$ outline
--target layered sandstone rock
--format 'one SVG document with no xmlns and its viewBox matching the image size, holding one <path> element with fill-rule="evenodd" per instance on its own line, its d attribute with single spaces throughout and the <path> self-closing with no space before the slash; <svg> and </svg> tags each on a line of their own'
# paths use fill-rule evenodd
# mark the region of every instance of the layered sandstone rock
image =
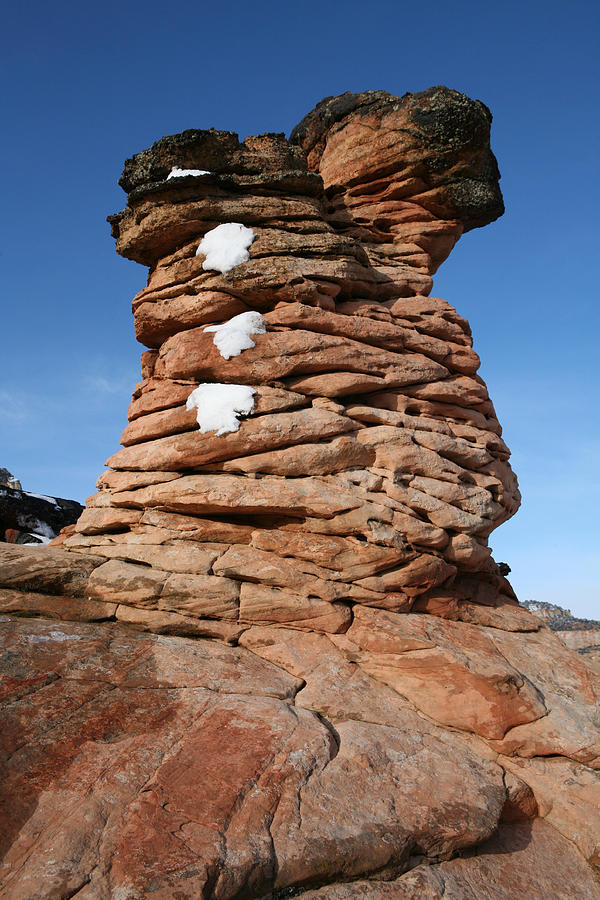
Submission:
<svg viewBox="0 0 600 900">
<path fill-rule="evenodd" d="M 229 132 L 191 131 L 162 141 L 127 162 L 121 183 L 128 192 L 128 209 L 111 219 L 119 253 L 150 266 L 148 285 L 133 301 L 136 335 L 151 349 L 143 355 L 143 379 L 135 390 L 121 449 L 108 460 L 109 468 L 64 548 L 118 559 L 93 576 L 93 596 L 111 601 L 119 577 L 128 581 L 149 565 L 156 591 L 171 612 L 188 613 L 190 606 L 174 574 L 203 575 L 206 587 L 235 599 L 237 609 L 214 610 L 212 616 L 247 624 L 300 624 L 315 631 L 346 631 L 355 604 L 398 611 L 414 608 L 456 616 L 463 602 L 510 605 L 513 593 L 491 559 L 487 543 L 491 530 L 515 512 L 520 498 L 494 411 L 481 378 L 468 324 L 445 301 L 428 298 L 433 272 L 465 230 L 488 223 L 503 212 L 496 164 L 489 147 L 489 113 L 482 104 L 442 88 L 398 99 L 379 91 L 324 101 L 295 129 L 289 142 L 281 135 L 264 135 L 241 142 Z M 199 433 L 196 408 L 185 408 L 191 393 L 204 382 L 243 385 L 254 390 L 254 405 L 235 431 Z M 254 233 L 247 260 L 224 272 L 210 270 L 198 247 L 205 234 L 237 221 Z M 214 328 L 253 311 L 264 317 L 243 351 L 228 357 L 220 351 Z M 169 177 L 174 168 L 206 174 Z M 153 604 L 147 595 L 130 606 Z"/>
<path fill-rule="evenodd" d="M 142 898 L 421 897 L 425 898 L 598 897 L 594 867 L 600 858 L 598 672 L 560 642 L 542 622 L 520 607 L 488 548 L 489 533 L 517 510 L 520 497 L 494 410 L 481 378 L 468 324 L 447 302 L 429 297 L 434 272 L 463 233 L 502 214 L 497 165 L 489 147 L 490 114 L 484 105 L 443 87 L 399 99 L 379 91 L 324 100 L 292 133 L 239 139 L 228 132 L 190 131 L 163 140 L 127 161 L 121 182 L 128 195 L 127 209 L 111 219 L 119 253 L 150 267 L 148 284 L 133 301 L 136 335 L 147 347 L 122 440 L 82 517 L 48 549 L 0 547 L 2 631 L 10 645 L 5 674 L 7 797 L 18 798 L 4 824 L 4 897 Z M 233 223 L 243 243 L 220 246 L 215 229 Z M 217 255 L 196 254 L 207 233 Z"/>
</svg>

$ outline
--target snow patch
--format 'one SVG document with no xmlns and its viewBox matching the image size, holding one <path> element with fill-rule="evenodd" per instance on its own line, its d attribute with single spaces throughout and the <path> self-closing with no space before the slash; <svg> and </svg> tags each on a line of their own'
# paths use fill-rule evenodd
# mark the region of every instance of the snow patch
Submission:
<svg viewBox="0 0 600 900">
<path fill-rule="evenodd" d="M 214 332 L 213 342 L 225 360 L 240 355 L 242 351 L 256 346 L 250 335 L 257 334 L 263 334 L 267 331 L 265 319 L 259 312 L 249 311 L 240 314 L 220 325 L 215 325 L 204 328 L 204 332 Z"/>
<path fill-rule="evenodd" d="M 255 237 L 253 230 L 239 223 L 224 223 L 206 233 L 203 239 L 197 248 L 196 255 L 206 255 L 202 266 L 203 270 L 215 270 L 224 273 L 245 262 L 250 258 L 248 250 Z"/>
<path fill-rule="evenodd" d="M 201 434 L 216 430 L 216 436 L 237 431 L 240 425 L 239 416 L 250 414 L 254 408 L 254 399 L 255 389 L 244 385 L 214 383 L 210 384 L 205 383 L 198 386 L 190 395 L 186 403 L 187 410 L 197 407 L 197 419 Z"/>
<path fill-rule="evenodd" d="M 28 496 L 46 501 L 52 504 L 57 507 L 59 506 L 55 498 L 49 496 L 27 491 L 23 491 L 24 494 Z"/>
<path fill-rule="evenodd" d="M 56 533 L 48 523 L 40 520 L 40 519 L 32 517 L 28 517 L 27 522 L 29 523 L 27 526 L 27 531 L 41 540 L 46 539 L 46 543 L 56 537 Z"/>
<path fill-rule="evenodd" d="M 34 643 L 38 643 L 50 641 L 59 641 L 59 642 L 71 640 L 81 640 L 80 636 L 76 635 L 68 635 L 61 631 L 55 630 L 57 631 L 50 631 L 49 635 L 29 635 L 28 638 L 29 642 Z"/>
<path fill-rule="evenodd" d="M 190 176 L 200 176 L 208 174 L 213 174 L 207 170 L 189 169 L 185 169 L 175 166 L 173 166 L 166 180 L 183 177 Z"/>
</svg>

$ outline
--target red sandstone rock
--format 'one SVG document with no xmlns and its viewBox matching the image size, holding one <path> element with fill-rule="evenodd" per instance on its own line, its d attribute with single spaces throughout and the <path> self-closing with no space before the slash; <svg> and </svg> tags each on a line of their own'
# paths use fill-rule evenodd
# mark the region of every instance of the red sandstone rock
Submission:
<svg viewBox="0 0 600 900">
<path fill-rule="evenodd" d="M 354 620 L 341 645 L 367 672 L 407 697 L 434 720 L 491 738 L 503 737 L 508 729 L 524 722 L 535 721 L 548 713 L 541 694 L 510 665 L 497 649 L 492 639 L 477 627 L 431 618 L 422 623 L 423 616 L 401 616 L 361 608 L 354 611 Z M 408 652 L 416 649 L 420 651 L 416 656 Z"/>
<path fill-rule="evenodd" d="M 272 449 L 296 443 L 308 443 L 313 440 L 338 435 L 361 427 L 348 418 L 316 409 L 307 409 L 258 417 L 242 422 L 238 431 L 217 437 L 213 434 L 200 435 L 197 428 L 184 434 L 149 440 L 140 435 L 143 442 L 123 449 L 109 459 L 106 463 L 116 469 L 138 470 L 143 471 L 151 467 L 171 471 L 182 469 L 198 468 L 212 462 L 217 462 L 242 455 L 246 451 L 247 456 L 262 449 Z M 192 427 L 189 421 L 186 427 Z"/>
<path fill-rule="evenodd" d="M 372 460 L 372 454 L 352 436 L 334 438 L 329 442 L 303 444 L 278 450 L 274 450 L 204 466 L 203 470 L 243 473 L 273 474 L 288 477 L 311 475 L 324 475 L 344 471 L 354 466 L 361 467 L 369 464 Z"/>
<path fill-rule="evenodd" d="M 410 609 L 405 567 L 432 572 L 414 587 L 418 594 L 450 581 L 454 573 L 494 571 L 485 539 L 518 505 L 518 494 L 484 384 L 474 376 L 478 365 L 467 322 L 442 300 L 427 298 L 431 274 L 462 232 L 501 213 L 485 109 L 455 93 L 436 90 L 413 103 L 368 94 L 311 114 L 295 133 L 296 150 L 279 138 L 238 143 L 231 136 L 190 132 L 190 153 L 217 152 L 216 175 L 165 182 L 175 150 L 168 140 L 147 152 L 157 181 L 151 188 L 144 167 L 132 162 L 124 185 L 135 185 L 127 210 L 112 220 L 119 251 L 152 266 L 148 283 L 133 302 L 137 333 L 154 349 L 146 356 L 147 378 L 136 388 L 122 449 L 108 461 L 117 471 L 99 481 L 105 500 L 102 512 L 82 522 L 83 533 L 102 535 L 101 516 L 122 530 L 123 539 L 109 542 L 108 556 L 151 563 L 151 551 L 132 546 L 126 535 L 136 528 L 135 514 L 151 508 L 192 517 L 253 517 L 254 532 L 278 530 L 312 535 L 365 538 L 389 564 L 361 577 L 377 579 L 361 587 L 374 592 L 372 602 L 389 609 Z M 189 391 L 202 379 L 253 385 L 257 391 L 255 412 L 235 433 L 199 435 L 194 412 L 182 408 Z M 225 274 L 206 272 L 195 252 L 200 236 L 232 216 L 255 230 L 249 260 Z M 223 321 L 245 309 L 263 311 L 268 333 L 255 335 L 255 347 L 225 361 L 203 326 Z M 427 134 L 446 134 L 445 115 L 461 135 L 448 157 L 435 155 Z M 420 102 L 428 109 L 422 137 L 397 136 L 397 124 L 420 116 Z M 452 167 L 450 179 L 414 170 L 420 157 L 436 160 L 436 173 Z M 376 487 L 365 491 L 342 477 L 349 471 L 375 477 Z M 367 147 L 357 145 L 360 122 L 370 121 L 379 136 Z M 99 553 L 107 543 L 68 538 L 65 547 Z M 323 215 L 320 177 L 308 173 L 306 163 L 323 178 L 331 202 Z M 175 558 L 174 537 L 162 540 L 164 560 Z M 444 551 L 445 558 L 415 558 L 423 547 Z M 349 396 L 350 402 L 331 405 L 328 398 Z M 399 567 L 385 548 L 402 553 Z M 222 161 L 235 153 L 235 169 Z M 284 158 L 291 171 L 276 171 Z M 352 392 L 365 398 L 359 407 Z"/>
<path fill-rule="evenodd" d="M 190 896 L 197 895 L 215 878 L 214 896 L 268 892 L 272 884 L 283 888 L 319 877 L 337 878 L 404 858 L 414 838 L 438 857 L 487 836 L 499 816 L 505 794 L 499 768 L 462 746 L 460 757 L 448 765 L 441 732 L 418 736 L 400 727 L 366 725 L 349 720 L 332 730 L 310 711 L 288 705 L 302 682 L 244 650 L 175 638 L 142 636 L 112 625 L 110 648 L 86 626 L 61 625 L 60 631 L 28 620 L 11 631 L 18 647 L 27 654 L 27 679 L 38 679 L 39 689 L 19 699 L 17 709 L 28 711 L 29 731 L 24 735 L 12 717 L 4 734 L 8 751 L 15 747 L 5 786 L 17 800 L 11 820 L 4 822 L 6 838 L 21 823 L 5 861 L 4 882 L 17 899 L 43 884 L 42 897 L 81 887 L 94 867 L 88 889 L 92 896 L 133 888 L 143 895 L 151 883 L 167 895 L 181 889 Z M 45 870 L 45 853 L 52 847 L 53 869 Z M 30 778 L 28 791 L 22 791 L 24 765 Z M 15 671 L 16 681 L 23 677 L 24 656 Z M 386 843 L 379 840 L 381 828 L 390 836 Z M 11 692 L 22 695 L 22 685 L 16 683 Z M 395 825 L 400 808 L 403 827 Z M 54 728 L 46 736 L 49 716 Z M 486 802 L 479 792 L 485 783 Z M 457 799 L 463 812 L 456 817 Z M 201 793 L 189 788 L 203 784 Z"/>
<path fill-rule="evenodd" d="M 112 508 L 95 508 L 88 506 L 81 515 L 75 527 L 75 532 L 85 534 L 101 534 L 126 530 L 129 526 L 137 524 L 142 516 L 139 512 Z"/>
<path fill-rule="evenodd" d="M 381 569 L 389 568 L 398 562 L 410 559 L 413 554 L 398 548 L 380 547 L 351 539 L 298 532 L 267 531 L 261 528 L 252 534 L 251 544 L 259 549 L 275 551 L 284 557 L 290 556 L 311 562 L 341 573 L 343 580 L 349 580 L 374 574 Z"/>
<path fill-rule="evenodd" d="M 379 91 L 326 99 L 285 139 L 281 134 L 239 139 L 226 131 L 191 131 L 164 139 L 127 162 L 121 183 L 128 192 L 128 208 L 110 219 L 119 252 L 150 267 L 148 283 L 133 301 L 136 334 L 147 346 L 122 440 L 76 528 L 60 536 L 62 550 L 0 545 L 0 631 L 6 642 L 1 686 L 7 702 L 0 744 L 6 772 L 0 897 L 21 898 L 258 900 L 300 894 L 311 897 L 577 898 L 598 896 L 593 867 L 599 863 L 597 673 L 521 607 L 490 555 L 487 536 L 518 509 L 520 495 L 466 321 L 444 300 L 428 297 L 433 274 L 463 232 L 491 221 L 503 212 L 485 107 L 451 90 L 436 88 L 398 99 Z M 251 387 L 255 405 L 234 431 L 201 433 L 185 401 L 201 381 Z M 255 233 L 247 261 L 225 273 L 205 269 L 196 249 L 207 232 L 226 222 L 241 222 Z M 225 360 L 206 328 L 246 312 L 263 313 L 266 332 L 253 335 L 254 346 Z M 206 176 L 167 179 L 172 166 L 210 170 Z"/>
<path fill-rule="evenodd" d="M 96 557 L 79 555 L 74 557 L 65 554 L 63 550 L 15 545 L 6 545 L 0 542 L 1 587 L 27 591 L 39 591 L 55 595 L 80 596 L 85 590 L 87 579 L 100 562 Z"/>
<path fill-rule="evenodd" d="M 68 621 L 107 621 L 115 618 L 117 607 L 116 603 L 108 603 L 80 597 L 73 597 L 49 593 L 45 594 L 6 588 L 0 588 L 0 613 L 22 616 L 46 617 L 52 619 Z"/>
<path fill-rule="evenodd" d="M 231 382 L 236 383 L 244 379 L 256 384 L 267 384 L 271 381 L 302 374 L 347 370 L 384 376 L 390 373 L 390 380 L 394 385 L 401 386 L 444 378 L 448 373 L 444 367 L 418 353 L 394 353 L 341 337 L 294 329 L 284 333 L 270 332 L 265 335 L 257 335 L 256 348 L 245 351 L 243 356 L 224 360 L 213 345 L 212 335 L 201 329 L 191 329 L 169 338 L 162 347 L 156 368 L 156 375 L 173 379 L 182 378 Z"/>
</svg>

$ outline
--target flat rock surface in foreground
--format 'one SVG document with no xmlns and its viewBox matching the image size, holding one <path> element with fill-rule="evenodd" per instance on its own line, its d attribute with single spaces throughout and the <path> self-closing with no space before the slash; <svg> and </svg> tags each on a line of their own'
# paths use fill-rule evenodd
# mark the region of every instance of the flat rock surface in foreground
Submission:
<svg viewBox="0 0 600 900">
<path fill-rule="evenodd" d="M 479 743 L 426 718 L 409 702 L 344 658 L 324 636 L 281 629 L 282 644 L 269 640 L 270 629 L 251 628 L 242 648 L 210 641 L 138 633 L 118 623 L 82 623 L 2 616 L 0 620 L 1 688 L 4 710 L 0 750 L 3 765 L 0 898 L 20 899 L 139 900 L 143 898 L 276 898 L 316 891 L 314 897 L 482 897 L 499 900 L 512 897 L 510 885 L 520 885 L 518 896 L 594 898 L 598 886 L 576 845 L 567 810 L 549 811 L 546 821 L 514 822 L 506 810 L 535 816 L 536 800 L 520 776 L 528 778 L 527 762 L 505 774 L 506 764 Z M 565 865 L 571 894 L 564 894 Z M 475 893 L 483 878 L 487 894 Z"/>
<path fill-rule="evenodd" d="M 486 839 L 495 829 L 506 797 L 501 768 L 470 749 L 457 735 L 427 723 L 418 731 L 414 712 L 399 704 L 389 725 L 339 718 L 334 722 L 293 701 L 304 682 L 247 649 L 229 647 L 209 641 L 140 634 L 117 624 L 86 624 L 3 617 L 0 623 L 3 645 L 3 791 L 1 897 L 16 900 L 36 898 L 132 898 L 267 897 L 274 889 L 324 884 L 367 876 L 373 871 L 403 871 L 410 855 L 418 851 L 438 860 Z"/>
</svg>

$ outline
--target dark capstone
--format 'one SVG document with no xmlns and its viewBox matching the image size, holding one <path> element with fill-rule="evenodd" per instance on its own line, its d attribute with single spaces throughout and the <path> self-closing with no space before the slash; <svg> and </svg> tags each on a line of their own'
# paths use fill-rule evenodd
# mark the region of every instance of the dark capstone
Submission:
<svg viewBox="0 0 600 900">
<path fill-rule="evenodd" d="M 329 131 L 334 125 L 358 110 L 370 111 L 377 104 L 382 105 L 399 99 L 385 91 L 367 91 L 360 93 L 346 92 L 342 95 L 326 97 L 294 127 L 290 134 L 290 143 L 303 147 L 307 154 L 319 141 L 325 132 Z"/>
<path fill-rule="evenodd" d="M 141 186 L 165 181 L 173 167 L 206 170 L 218 176 L 226 174 L 255 175 L 284 171 L 307 172 L 304 153 L 299 149 L 290 145 L 282 132 L 251 136 L 240 142 L 237 133 L 212 129 L 206 130 L 191 129 L 178 134 L 164 137 L 145 150 L 126 160 L 119 184 L 128 193 Z"/>
<path fill-rule="evenodd" d="M 419 128 L 427 144 L 444 151 L 454 150 L 489 143 L 489 136 L 492 117 L 490 110 L 480 101 L 471 99 L 466 95 L 442 86 L 435 86 L 423 92 L 406 95 L 402 98 L 408 105 L 412 122 Z"/>
<path fill-rule="evenodd" d="M 412 158 L 418 159 L 416 175 L 424 184 L 426 197 L 419 202 L 440 218 L 460 220 L 465 231 L 485 225 L 502 215 L 504 207 L 498 181 L 500 177 L 497 164 L 489 145 L 491 114 L 484 104 L 441 85 L 421 92 L 397 97 L 385 91 L 349 92 L 322 100 L 293 130 L 289 142 L 282 133 L 270 133 L 248 137 L 240 142 L 238 135 L 228 131 L 192 129 L 162 138 L 147 149 L 127 159 L 119 183 L 128 194 L 128 208 L 152 195 L 167 203 L 233 194 L 281 192 L 314 197 L 322 194 L 322 183 L 318 175 L 318 161 L 327 142 L 328 135 L 353 119 L 373 114 L 382 116 L 401 110 L 407 126 L 402 129 Z M 167 180 L 173 166 L 185 169 L 198 169 L 211 173 L 201 178 L 192 176 Z M 113 237 L 119 240 L 121 223 L 126 211 L 108 217 Z M 143 264 L 153 264 L 154 260 L 135 256 Z M 397 171 L 401 174 L 403 159 L 399 154 Z"/>
</svg>

